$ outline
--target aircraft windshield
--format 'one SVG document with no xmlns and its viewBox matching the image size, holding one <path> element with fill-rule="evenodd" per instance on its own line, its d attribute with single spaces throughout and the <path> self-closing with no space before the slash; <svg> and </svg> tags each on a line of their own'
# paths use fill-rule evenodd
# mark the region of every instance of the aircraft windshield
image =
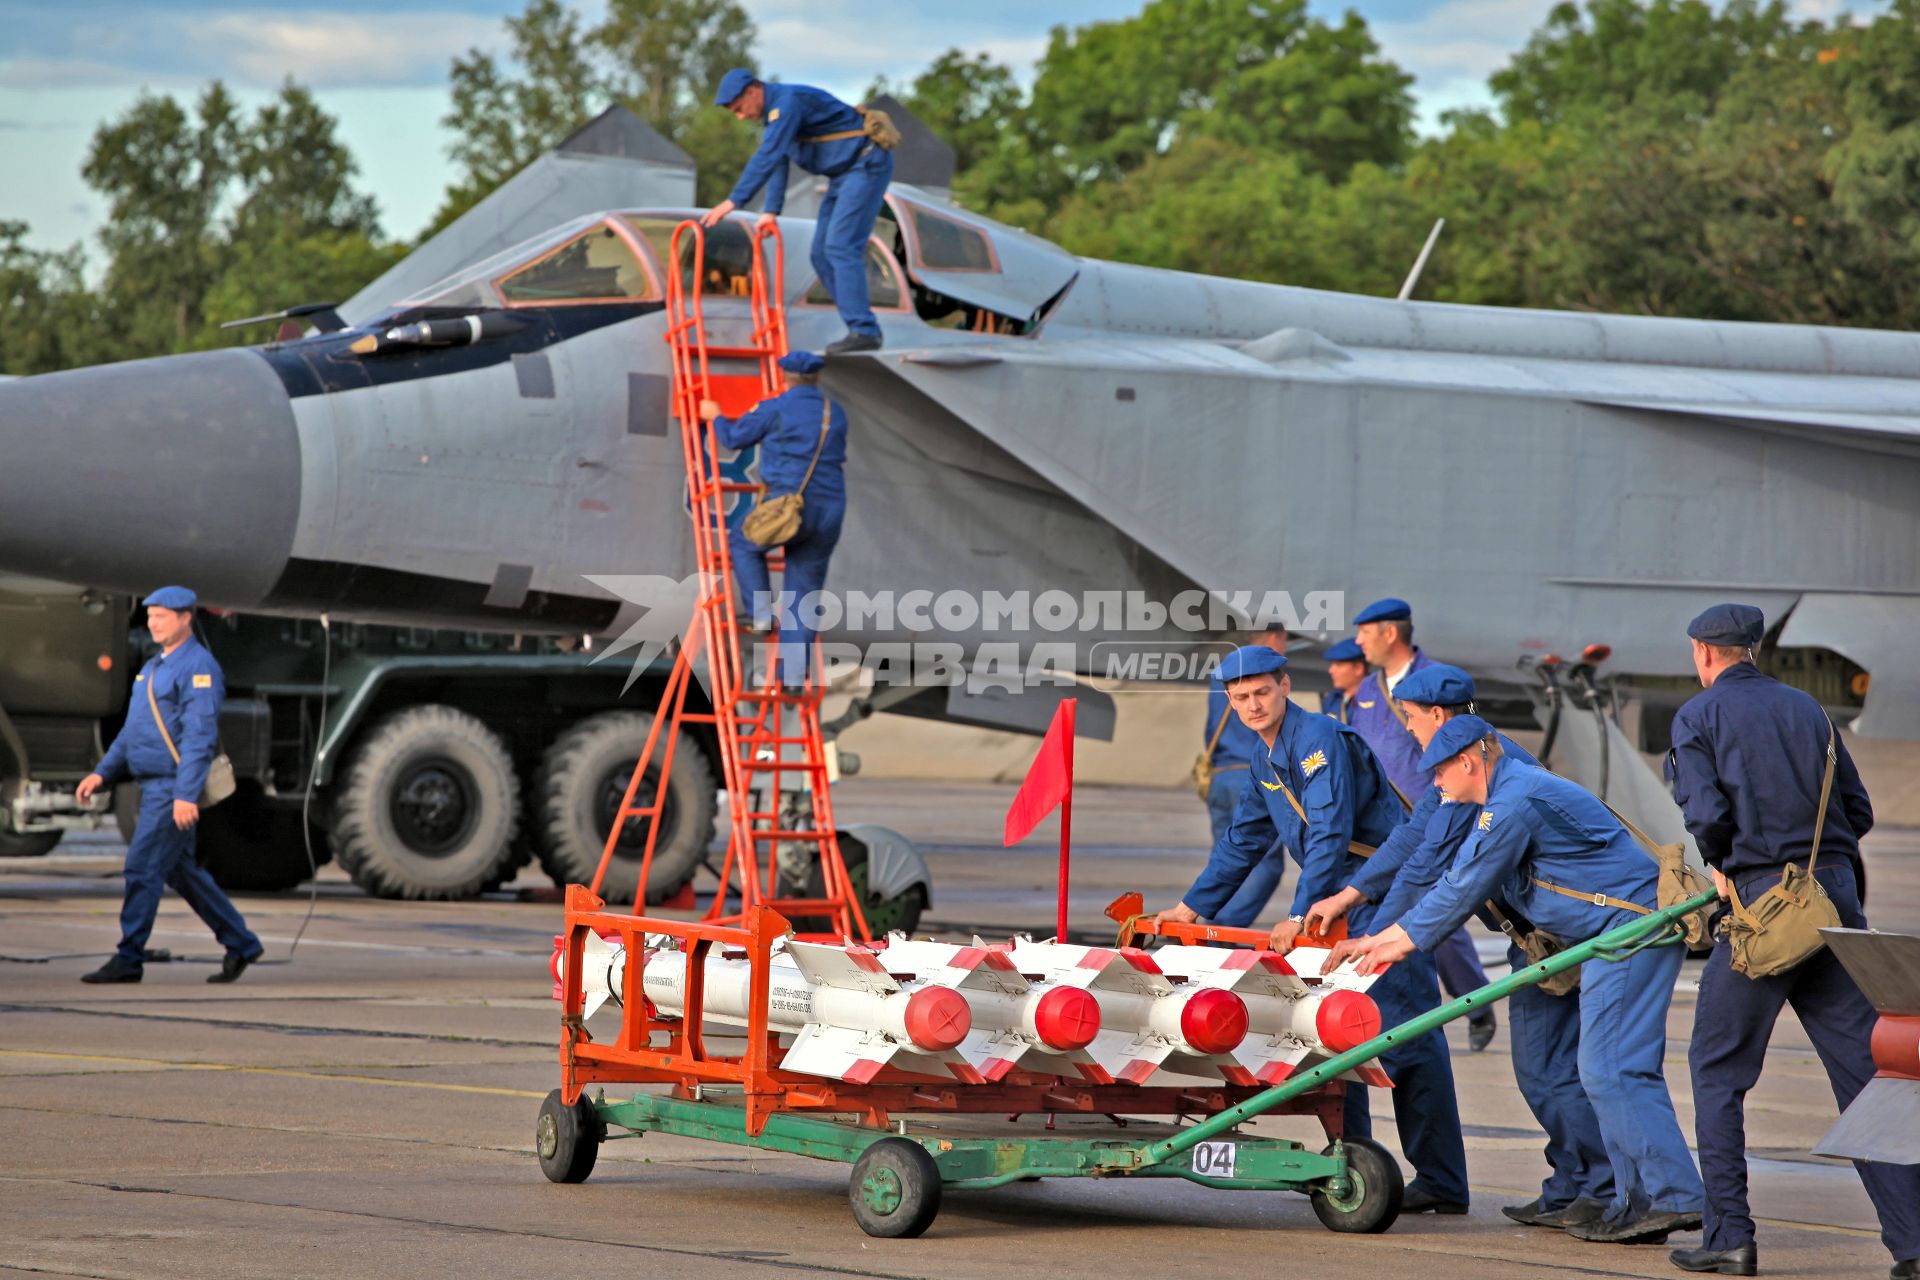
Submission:
<svg viewBox="0 0 1920 1280">
<path fill-rule="evenodd" d="M 727 218 L 705 232 L 704 278 L 700 291 L 707 296 L 747 298 L 750 294 L 752 259 L 750 223 L 746 218 Z M 661 216 L 634 214 L 621 216 L 627 227 L 646 242 L 656 263 L 670 262 L 672 234 L 685 215 Z M 681 236 L 681 270 L 683 283 L 688 283 L 693 240 L 691 233 Z"/>
<path fill-rule="evenodd" d="M 396 304 L 397 308 L 483 308 L 658 300 L 662 289 L 624 228 L 615 227 L 613 220 L 598 216 L 579 217 L 472 265 Z"/>
<path fill-rule="evenodd" d="M 492 284 L 493 279 L 521 264 L 529 262 L 577 237 L 600 219 L 592 215 L 572 220 L 460 270 L 396 304 L 396 309 L 419 307 L 480 307 L 500 305 L 500 299 Z"/>
</svg>

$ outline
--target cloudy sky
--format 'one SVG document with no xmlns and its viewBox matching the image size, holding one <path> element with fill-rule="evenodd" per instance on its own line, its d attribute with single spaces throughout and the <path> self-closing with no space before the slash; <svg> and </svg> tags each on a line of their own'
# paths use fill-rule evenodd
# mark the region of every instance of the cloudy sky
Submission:
<svg viewBox="0 0 1920 1280">
<path fill-rule="evenodd" d="M 451 175 L 440 118 L 448 109 L 446 78 L 450 59 L 470 48 L 502 49 L 502 19 L 523 9 L 525 0 L 330 0 L 318 5 L 252 3 L 248 0 L 60 0 L 0 0 L 0 219 L 27 220 L 36 246 L 61 247 L 90 237 L 104 211 L 78 174 L 91 132 L 147 90 L 190 97 L 218 76 L 249 104 L 263 100 L 289 75 L 316 90 L 322 105 L 337 118 L 390 234 L 411 237 L 426 223 Z M 878 74 L 908 78 L 950 46 L 987 53 L 1025 71 L 1044 49 L 1049 26 L 1123 17 L 1137 11 L 1143 0 L 971 0 L 963 5 L 939 0 L 743 0 L 759 27 L 762 63 L 785 79 L 817 83 L 852 97 Z M 1387 55 L 1415 75 L 1422 116 L 1429 121 L 1445 108 L 1485 100 L 1485 80 L 1543 19 L 1554 0 L 1361 0 L 1359 6 Z M 1312 0 L 1327 17 L 1349 6 L 1336 0 Z M 595 17 L 603 0 L 578 0 L 577 6 Z"/>
</svg>

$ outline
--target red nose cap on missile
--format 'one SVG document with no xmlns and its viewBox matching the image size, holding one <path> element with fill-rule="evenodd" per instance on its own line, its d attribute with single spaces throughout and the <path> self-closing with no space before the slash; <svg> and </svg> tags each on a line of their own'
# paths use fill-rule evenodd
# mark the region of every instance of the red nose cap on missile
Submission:
<svg viewBox="0 0 1920 1280">
<path fill-rule="evenodd" d="M 1035 1006 L 1035 1024 L 1040 1040 L 1049 1048 L 1064 1051 L 1081 1049 L 1092 1042 L 1100 1028 L 1100 1012 L 1098 1002 L 1085 990 L 1072 987 L 1058 987 L 1044 993 Z"/>
<path fill-rule="evenodd" d="M 971 1011 L 964 998 L 957 992 L 947 987 L 925 987 L 910 995 L 904 1018 L 905 1028 L 910 1039 L 917 1048 L 933 1052 L 945 1051 L 959 1044 L 971 1030 Z"/>
<path fill-rule="evenodd" d="M 1342 1053 L 1370 1040 L 1380 1033 L 1382 1022 L 1378 1007 L 1366 994 L 1349 990 L 1337 990 L 1330 993 L 1321 1003 L 1316 1013 L 1316 1032 L 1323 1047 L 1335 1053 Z"/>
<path fill-rule="evenodd" d="M 1202 1054 L 1226 1053 L 1238 1046 L 1245 1037 L 1250 1022 L 1245 1003 L 1234 993 L 1218 989 L 1206 989 L 1195 994 L 1187 1002 L 1181 1014 L 1181 1032 L 1187 1043 Z"/>
</svg>

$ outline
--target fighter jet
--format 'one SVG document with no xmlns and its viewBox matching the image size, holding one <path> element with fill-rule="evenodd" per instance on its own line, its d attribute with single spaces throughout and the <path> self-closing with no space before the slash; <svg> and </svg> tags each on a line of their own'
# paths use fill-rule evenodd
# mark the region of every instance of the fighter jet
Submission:
<svg viewBox="0 0 1920 1280">
<path fill-rule="evenodd" d="M 1163 617 L 1135 629 L 1088 600 L 1120 591 L 1164 603 L 1192 590 L 1243 603 L 1275 588 L 1336 603 L 1298 628 L 1330 640 L 1357 606 L 1387 593 L 1415 598 L 1422 646 L 1513 688 L 1519 659 L 1606 642 L 1620 691 L 1671 696 L 1690 678 L 1683 623 L 1706 604 L 1734 597 L 1762 605 L 1805 682 L 1867 734 L 1920 737 L 1919 672 L 1895 659 L 1920 619 L 1920 335 L 1405 302 L 1098 262 L 897 183 L 866 256 L 885 349 L 829 362 L 826 387 L 851 413 L 850 510 L 830 585 L 865 592 L 1064 593 L 1084 606 L 1067 629 L 956 613 L 827 627 L 825 639 L 859 646 L 937 637 L 976 655 L 986 643 L 1070 644 L 1079 674 L 1102 678 L 1117 641 L 1175 646 L 1215 639 Z M 351 319 L 315 311 L 306 334 L 264 344 L 32 377 L 0 387 L 0 569 L 127 591 L 185 579 L 220 606 L 394 622 L 616 637 L 643 611 L 596 578 L 689 574 L 693 566 L 663 310 L 669 276 L 696 270 L 669 242 L 693 207 L 652 206 L 581 215 Z M 695 288 L 716 348 L 747 341 L 751 216 L 740 215 L 708 232 Z M 789 346 L 820 349 L 842 329 L 807 261 L 812 221 L 780 218 Z"/>
</svg>

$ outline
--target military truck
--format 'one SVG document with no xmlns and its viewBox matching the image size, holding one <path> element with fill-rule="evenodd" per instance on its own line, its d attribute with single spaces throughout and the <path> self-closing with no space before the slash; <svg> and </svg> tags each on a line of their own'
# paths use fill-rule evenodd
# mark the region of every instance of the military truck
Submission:
<svg viewBox="0 0 1920 1280">
<path fill-rule="evenodd" d="M 455 899 L 498 887 L 536 858 L 557 884 L 590 880 L 652 720 L 666 671 L 649 672 L 626 689 L 627 663 L 596 664 L 578 643 L 484 632 L 432 630 L 202 611 L 200 636 L 223 664 L 229 689 L 219 731 L 240 783 L 236 796 L 203 816 L 199 856 L 228 888 L 270 890 L 297 885 L 331 857 L 369 893 L 394 897 Z M 0 578 L 0 856 L 45 855 L 69 829 L 115 821 L 130 835 L 138 794 L 126 784 L 88 811 L 71 794 L 128 714 L 131 677 L 149 654 L 133 600 L 53 583 Z M 711 738 L 676 753 L 647 895 L 655 903 L 681 889 L 699 868 L 715 829 L 718 794 Z M 624 831 L 606 882 L 612 899 L 631 898 L 647 831 L 637 819 Z"/>
</svg>

